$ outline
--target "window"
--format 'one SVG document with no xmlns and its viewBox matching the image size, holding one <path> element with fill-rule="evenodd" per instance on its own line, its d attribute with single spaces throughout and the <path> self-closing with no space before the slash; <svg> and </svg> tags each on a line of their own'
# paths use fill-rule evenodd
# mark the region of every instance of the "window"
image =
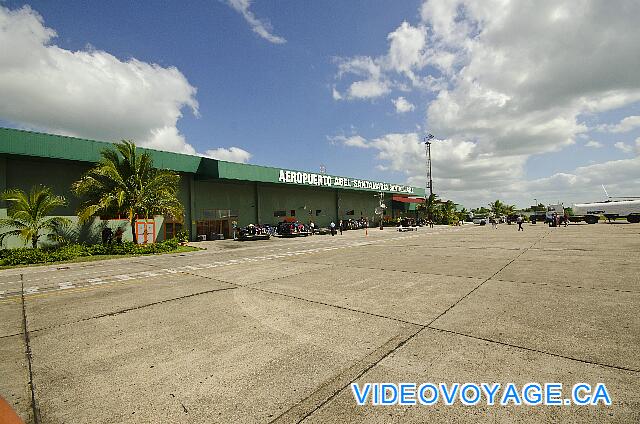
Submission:
<svg viewBox="0 0 640 424">
<path fill-rule="evenodd" d="M 354 210 L 350 210 L 346 212 L 346 215 L 354 215 Z"/>
<path fill-rule="evenodd" d="M 321 210 L 316 210 L 315 213 L 316 216 L 320 216 L 321 212 Z"/>
<path fill-rule="evenodd" d="M 293 217 L 296 216 L 296 210 L 292 210 L 290 212 L 292 213 L 289 215 Z"/>
<path fill-rule="evenodd" d="M 203 209 L 202 215 L 205 220 L 210 219 L 220 219 L 238 217 L 238 210 L 218 209 Z"/>
<path fill-rule="evenodd" d="M 286 211 L 282 210 L 278 211 L 274 211 L 274 217 L 282 217 L 286 216 Z"/>
</svg>

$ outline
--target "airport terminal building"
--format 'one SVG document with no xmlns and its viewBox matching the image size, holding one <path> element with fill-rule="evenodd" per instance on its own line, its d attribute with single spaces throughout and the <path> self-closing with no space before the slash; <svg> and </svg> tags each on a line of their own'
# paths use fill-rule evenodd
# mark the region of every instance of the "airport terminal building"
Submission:
<svg viewBox="0 0 640 424">
<path fill-rule="evenodd" d="M 275 224 L 284 220 L 297 220 L 304 223 L 314 222 L 318 226 L 328 226 L 331 221 L 366 218 L 371 222 L 378 219 L 374 211 L 379 205 L 379 192 L 384 193 L 386 218 L 414 215 L 417 204 L 423 201 L 425 188 L 309 172 L 228 162 L 197 156 L 143 149 L 151 154 L 156 167 L 175 171 L 181 175 L 180 197 L 186 214 L 180 219 L 168 219 L 160 215 L 144 222 L 148 233 L 153 234 L 153 240 L 161 240 L 172 237 L 177 231 L 184 229 L 188 231 L 192 240 L 196 240 L 198 235 L 206 235 L 208 240 L 212 235 L 223 234 L 226 239 L 231 236 L 233 223 L 242 226 L 250 224 Z M 65 196 L 69 205 L 57 211 L 57 215 L 73 217 L 81 201 L 70 190 L 71 185 L 99 160 L 101 151 L 111 147 L 111 143 L 0 127 L 0 191 L 10 188 L 18 188 L 27 191 L 34 185 L 41 184 L 51 187 L 56 194 Z M 92 225 L 128 225 L 127 220 L 116 217 L 98 217 Z M 0 204 L 0 216 L 6 216 L 6 204 Z M 8 242 L 14 246 L 18 240 Z"/>
</svg>

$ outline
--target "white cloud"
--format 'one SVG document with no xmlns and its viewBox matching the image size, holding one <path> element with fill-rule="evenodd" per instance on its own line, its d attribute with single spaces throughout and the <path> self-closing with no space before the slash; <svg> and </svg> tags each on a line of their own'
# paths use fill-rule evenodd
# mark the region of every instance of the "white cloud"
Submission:
<svg viewBox="0 0 640 424">
<path fill-rule="evenodd" d="M 334 100 L 342 100 L 343 98 L 343 96 L 336 90 L 335 86 L 333 87 L 332 88 L 332 96 Z"/>
<path fill-rule="evenodd" d="M 351 84 L 348 90 L 347 97 L 351 99 L 355 98 L 364 99 L 378 97 L 390 92 L 388 82 L 374 79 L 370 79 L 363 81 L 357 81 Z"/>
<path fill-rule="evenodd" d="M 195 97 L 196 90 L 178 69 L 140 61 L 134 58 L 124 61 L 106 52 L 92 48 L 81 51 L 65 50 L 52 43 L 57 34 L 53 29 L 45 27 L 42 17 L 28 6 L 13 10 L 0 6 L 0 108 L 0 118 L 25 128 L 101 140 L 131 139 L 141 146 L 189 154 L 198 154 L 177 128 L 177 122 L 182 116 L 182 110 L 187 107 L 198 117 L 198 103 Z"/>
<path fill-rule="evenodd" d="M 640 156 L 630 159 L 616 160 L 579 167 L 569 173 L 558 173 L 548 177 L 534 180 L 524 184 L 522 188 L 538 198 L 546 198 L 548 203 L 555 199 L 564 200 L 566 204 L 584 201 L 601 200 L 603 196 L 601 189 L 602 185 L 606 186 L 608 192 L 613 196 L 638 196 L 637 189 L 640 184 Z"/>
<path fill-rule="evenodd" d="M 282 37 L 275 35 L 271 32 L 272 29 L 270 24 L 259 19 L 249 9 L 251 4 L 251 0 L 227 0 L 228 5 L 241 14 L 254 32 L 264 39 L 275 44 L 281 44 L 286 43 L 286 40 Z"/>
<path fill-rule="evenodd" d="M 622 133 L 631 131 L 636 128 L 640 127 L 640 116 L 628 116 L 621 120 L 618 124 L 612 125 L 603 125 L 597 128 L 601 131 L 616 133 Z"/>
<path fill-rule="evenodd" d="M 413 80 L 413 69 L 422 69 L 426 63 L 425 52 L 424 52 L 426 41 L 426 30 L 423 26 L 418 27 L 414 27 L 405 21 L 394 31 L 389 34 L 387 38 L 390 43 L 387 57 L 385 58 L 386 64 L 385 68 L 400 73 L 404 73 Z"/>
<path fill-rule="evenodd" d="M 347 136 L 341 135 L 336 136 L 328 137 L 329 141 L 333 144 L 341 144 L 349 147 L 366 148 L 371 147 L 367 143 L 366 139 L 358 135 Z"/>
<path fill-rule="evenodd" d="M 584 147 L 598 148 L 602 148 L 603 146 L 603 144 L 597 141 L 593 140 L 590 140 L 584 144 L 586 146 Z"/>
<path fill-rule="evenodd" d="M 616 142 L 613 146 L 625 153 L 630 153 L 633 151 L 633 147 L 630 145 L 623 142 Z"/>
<path fill-rule="evenodd" d="M 390 53 L 377 57 L 355 57 L 342 63 L 369 63 L 376 66 L 368 71 L 347 73 L 358 82 L 372 78 L 387 82 L 388 94 L 398 90 L 414 90 L 429 98 L 425 127 L 441 140 L 433 146 L 435 187 L 457 197 L 453 200 L 485 203 L 493 197 L 515 202 L 523 199 L 524 191 L 538 187 L 529 183 L 524 166 L 531 157 L 561 150 L 587 134 L 589 129 L 583 120 L 613 109 L 626 107 L 640 100 L 640 73 L 628 71 L 640 68 L 640 29 L 636 17 L 640 15 L 640 2 L 625 0 L 613 8 L 605 2 L 582 0 L 572 3 L 543 0 L 532 3 L 503 0 L 476 1 L 466 0 L 428 0 L 421 8 L 421 21 L 413 25 L 404 23 L 389 35 L 409 29 L 425 34 L 425 42 L 403 61 L 396 60 L 391 67 Z M 378 160 L 396 172 L 406 172 L 408 181 L 424 185 L 424 155 L 419 148 L 420 135 L 416 134 L 385 134 L 367 143 L 379 151 Z M 583 170 L 568 171 L 548 177 L 572 190 L 587 180 Z M 629 116 L 610 129 L 620 132 L 629 131 L 640 126 L 637 116 Z M 607 165 L 610 181 L 624 182 L 615 175 L 615 166 Z M 343 80 L 347 74 L 343 65 L 337 76 Z M 599 184 L 590 189 L 585 182 L 579 190 L 598 190 Z M 584 147 L 599 147 L 600 142 L 590 141 Z M 625 144 L 625 148 L 629 153 L 633 147 Z M 573 196 L 573 192 L 565 191 L 567 197 Z"/>
<path fill-rule="evenodd" d="M 225 148 L 218 148 L 206 151 L 204 155 L 212 158 L 225 161 L 243 163 L 247 163 L 252 155 L 248 152 L 240 148 L 236 147 L 231 147 L 227 149 Z"/>
<path fill-rule="evenodd" d="M 386 54 L 379 57 L 359 56 L 338 60 L 338 78 L 342 78 L 346 75 L 351 75 L 357 77 L 344 91 L 344 96 L 333 86 L 333 98 L 337 100 L 343 99 L 371 99 L 383 96 L 391 92 L 394 87 L 403 87 L 407 84 L 427 88 L 437 87 L 439 82 L 429 75 L 423 78 L 417 76 L 415 72 L 423 68 L 426 64 L 425 54 L 426 30 L 423 26 L 414 27 L 405 21 L 395 30 L 388 34 L 389 48 Z M 403 77 L 407 83 L 393 81 L 394 76 Z"/>
<path fill-rule="evenodd" d="M 198 104 L 195 98 L 196 90 L 176 67 L 165 67 L 140 61 L 134 58 L 123 61 L 106 52 L 98 50 L 76 51 L 65 50 L 51 43 L 56 35 L 55 30 L 45 27 L 41 16 L 27 6 L 13 11 L 0 6 L 0 77 L 0 118 L 32 128 L 53 131 L 69 135 L 107 140 L 132 139 L 140 144 L 185 153 L 195 153 L 193 147 L 187 143 L 176 127 L 184 107 L 190 108 L 194 114 L 198 114 Z"/>
<path fill-rule="evenodd" d="M 401 96 L 396 99 L 393 99 L 392 102 L 394 104 L 397 113 L 404 113 L 412 111 L 415 109 L 415 105 L 414 105 L 405 99 L 405 98 Z"/>
<path fill-rule="evenodd" d="M 340 93 L 337 88 L 333 85 L 332 95 L 335 100 L 350 99 L 369 99 L 378 97 L 386 94 L 391 91 L 391 82 L 384 78 L 382 66 L 379 60 L 375 60 L 369 57 L 360 56 L 346 60 L 342 59 L 337 59 L 338 65 L 338 78 L 350 74 L 356 75 L 365 78 L 352 82 L 344 93 Z"/>
</svg>

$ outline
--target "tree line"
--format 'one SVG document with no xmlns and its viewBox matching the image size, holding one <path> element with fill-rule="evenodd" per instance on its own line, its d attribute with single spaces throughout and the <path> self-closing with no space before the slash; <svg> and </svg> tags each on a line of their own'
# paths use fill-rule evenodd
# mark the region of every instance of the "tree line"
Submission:
<svg viewBox="0 0 640 424">
<path fill-rule="evenodd" d="M 468 210 L 464 207 L 457 211 L 457 206 L 453 201 L 449 200 L 443 201 L 439 199 L 437 194 L 432 194 L 425 198 L 425 203 L 417 205 L 417 210 L 423 214 L 427 219 L 432 221 L 437 224 L 449 225 L 454 224 L 460 221 L 467 221 L 471 215 L 479 215 L 508 216 L 516 213 L 516 209 L 515 205 L 510 205 L 497 200 L 488 204 L 487 207 L 481 207 Z"/>
</svg>

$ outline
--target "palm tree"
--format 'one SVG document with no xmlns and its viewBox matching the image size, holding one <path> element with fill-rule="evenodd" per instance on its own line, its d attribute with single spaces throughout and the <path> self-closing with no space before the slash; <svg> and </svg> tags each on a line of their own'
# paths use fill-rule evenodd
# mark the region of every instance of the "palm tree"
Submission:
<svg viewBox="0 0 640 424">
<path fill-rule="evenodd" d="M 514 205 L 505 205 L 504 210 L 506 216 L 507 214 L 507 216 L 515 214 L 516 208 L 516 206 Z"/>
<path fill-rule="evenodd" d="M 19 189 L 8 189 L 0 195 L 0 199 L 9 203 L 7 212 L 8 218 L 0 218 L 0 228 L 12 228 L 14 229 L 0 233 L 0 245 L 7 236 L 17 236 L 23 239 L 26 243 L 31 242 L 33 248 L 36 248 L 43 231 L 54 232 L 63 225 L 68 225 L 72 222 L 68 218 L 48 216 L 54 209 L 66 205 L 65 198 L 55 195 L 50 188 L 39 185 L 32 187 L 28 194 Z"/>
<path fill-rule="evenodd" d="M 457 215 L 458 221 L 466 221 L 469 215 L 469 211 L 467 211 L 467 209 L 463 207 L 460 211 L 457 212 Z"/>
<path fill-rule="evenodd" d="M 503 215 L 505 208 L 505 204 L 500 201 L 501 200 L 497 200 L 493 202 L 488 204 L 494 216 L 498 216 Z"/>
<path fill-rule="evenodd" d="M 456 218 L 456 205 L 452 200 L 448 200 L 445 202 L 441 202 L 439 205 L 439 214 L 441 218 L 442 223 L 447 224 L 451 224 L 455 222 Z"/>
<path fill-rule="evenodd" d="M 78 181 L 73 184 L 73 191 L 86 199 L 77 213 L 83 223 L 98 213 L 114 216 L 123 215 L 127 217 L 130 223 L 134 242 L 137 242 L 135 231 L 135 221 L 138 216 L 148 217 L 158 214 L 165 214 L 174 217 L 181 217 L 184 209 L 177 196 L 179 188 L 180 175 L 172 171 L 154 168 L 152 159 L 149 153 L 139 153 L 132 141 L 125 140 L 114 145 L 115 149 L 106 149 L 101 152 L 102 159 Z"/>
<path fill-rule="evenodd" d="M 421 205 L 422 207 L 425 211 L 427 218 L 431 221 L 435 220 L 434 219 L 434 215 L 436 214 L 437 210 L 437 200 L 438 196 L 437 195 L 432 193 L 426 199 L 425 197 L 425 201 L 424 205 Z"/>
</svg>

